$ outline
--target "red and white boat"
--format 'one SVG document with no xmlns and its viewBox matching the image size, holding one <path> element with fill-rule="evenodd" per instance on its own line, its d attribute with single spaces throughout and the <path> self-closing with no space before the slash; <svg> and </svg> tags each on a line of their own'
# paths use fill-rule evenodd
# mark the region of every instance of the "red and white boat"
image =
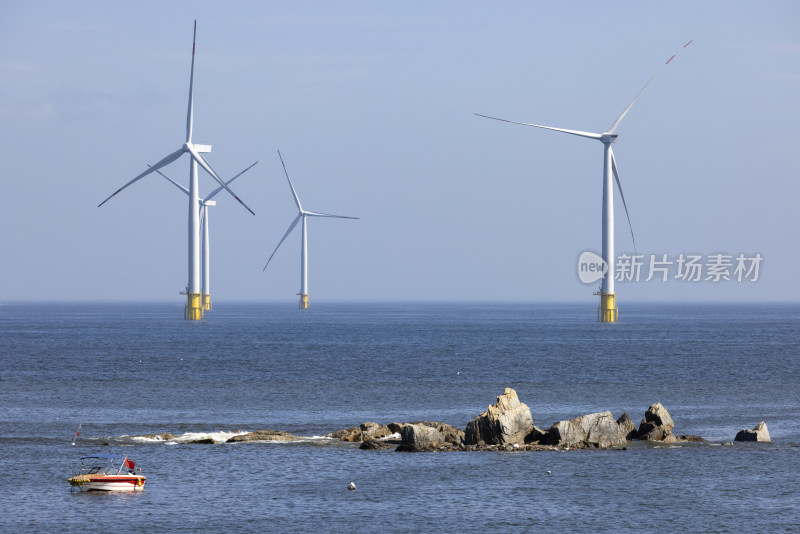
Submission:
<svg viewBox="0 0 800 534">
<path fill-rule="evenodd" d="M 79 468 L 73 467 L 73 476 L 68 479 L 71 486 L 76 487 L 81 491 L 140 491 L 144 489 L 146 478 L 142 473 L 142 469 L 136 467 L 133 461 L 129 460 L 127 456 L 103 455 L 81 457 L 81 464 Z"/>
</svg>

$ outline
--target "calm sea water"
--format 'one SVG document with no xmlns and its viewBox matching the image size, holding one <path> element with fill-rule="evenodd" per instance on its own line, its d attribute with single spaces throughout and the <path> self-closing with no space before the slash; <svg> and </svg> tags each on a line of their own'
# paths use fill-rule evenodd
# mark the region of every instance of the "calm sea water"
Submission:
<svg viewBox="0 0 800 534">
<path fill-rule="evenodd" d="M 800 305 L 627 305 L 619 325 L 597 325 L 593 305 L 497 304 L 315 304 L 305 313 L 291 304 L 256 305 L 218 302 L 203 322 L 183 322 L 181 304 L 0 304 L 0 524 L 4 531 L 104 531 L 117 530 L 325 532 L 533 531 L 543 528 L 565 531 L 798 531 L 800 521 Z M 595 411 L 627 412 L 637 422 L 651 403 L 660 402 L 671 412 L 678 433 L 700 434 L 711 443 L 655 448 L 636 445 L 627 450 L 507 453 L 405 453 L 366 451 L 321 436 L 366 421 L 441 420 L 462 428 L 507 388 L 512 386 L 530 407 L 537 427 Z M 136 494 L 71 494 L 66 478 L 81 454 L 125 452 L 148 474 L 147 490 Z M 156 442 L 140 436 L 167 431 L 188 439 L 261 429 L 286 430 L 302 438 L 299 442 L 201 445 Z M 763 419 L 768 424 L 773 443 L 720 445 Z M 76 446 L 69 446 L 80 422 L 83 426 Z"/>
</svg>

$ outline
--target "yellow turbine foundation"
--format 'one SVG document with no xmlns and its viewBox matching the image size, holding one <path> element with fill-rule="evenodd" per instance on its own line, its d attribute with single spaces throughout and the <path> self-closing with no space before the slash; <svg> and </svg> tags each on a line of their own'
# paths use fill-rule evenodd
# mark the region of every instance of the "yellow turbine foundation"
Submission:
<svg viewBox="0 0 800 534">
<path fill-rule="evenodd" d="M 185 307 L 185 319 L 190 320 L 202 320 L 204 315 L 203 294 L 201 293 L 187 293 L 187 304 Z"/>
<path fill-rule="evenodd" d="M 309 298 L 307 294 L 305 295 L 300 295 L 301 297 L 299 304 L 299 308 L 302 309 L 308 309 L 309 307 Z"/>
<path fill-rule="evenodd" d="M 600 292 L 600 305 L 598 309 L 598 321 L 603 322 L 617 322 L 618 318 L 618 310 L 615 303 L 615 293 L 606 293 Z"/>
<path fill-rule="evenodd" d="M 203 307 L 204 311 L 208 311 L 212 310 L 212 306 L 210 294 L 203 294 Z"/>
</svg>

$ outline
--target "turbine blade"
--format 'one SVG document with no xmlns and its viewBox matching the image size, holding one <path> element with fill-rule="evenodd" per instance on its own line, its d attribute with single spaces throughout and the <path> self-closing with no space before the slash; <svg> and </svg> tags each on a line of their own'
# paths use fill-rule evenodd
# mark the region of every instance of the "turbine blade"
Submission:
<svg viewBox="0 0 800 534">
<path fill-rule="evenodd" d="M 229 185 L 236 179 L 258 163 L 258 160 L 252 164 L 236 175 L 224 184 Z M 221 191 L 223 190 L 222 185 L 211 192 L 204 200 L 209 200 Z"/>
<path fill-rule="evenodd" d="M 296 192 L 290 179 L 283 160 L 280 151 L 278 150 L 279 157 L 281 161 L 283 168 L 291 189 L 295 201 L 299 211 L 303 212 L 299 198 Z"/>
<path fill-rule="evenodd" d="M 154 171 L 156 172 L 178 188 L 179 189 L 188 195 L 190 194 L 189 190 L 180 184 L 170 178 L 163 173 L 159 170 Z M 152 168 L 152 166 L 148 164 L 146 165 L 151 168 Z"/>
<path fill-rule="evenodd" d="M 183 146 L 180 149 L 165 157 L 157 163 L 130 181 L 120 188 L 98 205 L 99 207 L 106 203 L 111 198 L 126 188 L 147 175 L 165 166 L 179 158 L 186 150 Z"/>
<path fill-rule="evenodd" d="M 337 218 L 350 219 L 359 219 L 359 217 L 355 217 L 336 215 L 317 212 L 309 211 L 303 211 L 302 214 L 310 216 L 323 217 Z"/>
<path fill-rule="evenodd" d="M 495 120 L 516 124 L 540 128 L 556 131 L 593 139 L 600 140 L 603 135 L 594 133 L 588 132 L 565 129 L 558 128 L 534 124 L 512 121 L 508 120 L 484 115 L 476 113 L 474 115 Z"/>
<path fill-rule="evenodd" d="M 281 240 L 280 241 L 269 258 L 267 263 L 261 271 L 265 271 L 271 260 L 281 245 L 295 227 L 301 218 L 303 214 L 298 214 L 297 216 L 291 224 Z"/>
<path fill-rule="evenodd" d="M 190 77 L 190 85 L 187 115 L 186 138 L 187 143 L 191 142 L 193 119 L 193 79 L 195 56 L 196 32 L 196 20 L 194 21 L 193 44 Z"/>
<path fill-rule="evenodd" d="M 196 152 L 192 147 L 188 149 L 194 160 L 224 188 L 232 196 L 252 214 L 255 215 L 255 213 L 225 184 L 202 156 Z"/>
<path fill-rule="evenodd" d="M 635 238 L 629 214 L 624 195 L 622 189 L 616 162 L 613 151 L 609 146 L 609 151 L 611 156 L 613 173 L 622 200 L 626 215 L 628 221 L 633 243 L 635 255 L 636 253 L 637 255 Z"/>
<path fill-rule="evenodd" d="M 649 85 L 672 60 L 677 56 L 680 50 L 672 55 L 656 72 L 647 82 L 644 86 L 611 126 L 608 131 L 609 134 L 613 133 L 627 113 Z M 685 49 L 694 41 L 690 39 L 681 49 Z"/>
</svg>

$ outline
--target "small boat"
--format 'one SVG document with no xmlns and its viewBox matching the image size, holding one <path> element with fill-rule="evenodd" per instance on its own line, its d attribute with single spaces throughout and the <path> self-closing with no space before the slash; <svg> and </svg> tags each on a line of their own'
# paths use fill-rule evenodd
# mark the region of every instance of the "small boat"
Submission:
<svg viewBox="0 0 800 534">
<path fill-rule="evenodd" d="M 81 491 L 140 491 L 144 489 L 146 478 L 142 473 L 141 467 L 137 468 L 134 463 L 126 456 L 106 455 L 82 456 L 80 467 L 72 467 L 73 475 L 68 480 L 72 487 L 76 487 Z"/>
</svg>

